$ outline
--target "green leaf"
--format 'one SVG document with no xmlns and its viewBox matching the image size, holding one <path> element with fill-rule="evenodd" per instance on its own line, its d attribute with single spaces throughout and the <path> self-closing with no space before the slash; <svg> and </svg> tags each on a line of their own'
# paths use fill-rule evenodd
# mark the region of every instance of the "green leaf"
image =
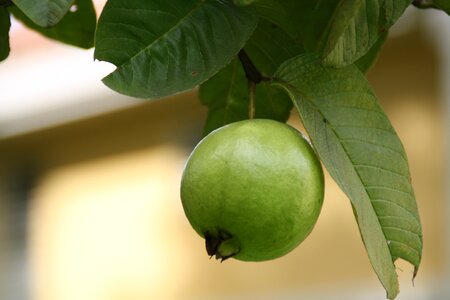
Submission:
<svg viewBox="0 0 450 300">
<path fill-rule="evenodd" d="M 272 76 L 273 74 L 283 62 L 304 52 L 303 46 L 299 40 L 292 36 L 284 29 L 278 25 L 264 18 L 260 18 L 258 26 L 245 46 L 245 50 L 258 70 L 268 77 Z"/>
<path fill-rule="evenodd" d="M 264 18 L 281 27 L 294 38 L 297 43 L 301 43 L 305 50 L 309 52 L 313 52 L 322 53 L 331 24 L 330 24 L 341 0 L 303 0 L 305 1 L 291 0 L 278 1 L 270 0 L 262 0 L 255 3 L 253 6 L 261 18 Z"/>
<path fill-rule="evenodd" d="M 10 22 L 10 18 L 8 10 L 4 7 L 0 7 L 0 61 L 1 61 L 7 58 L 9 54 L 10 50 L 9 41 L 9 36 Z"/>
<path fill-rule="evenodd" d="M 302 24 L 300 20 L 303 16 L 301 15 L 302 9 L 306 4 L 296 0 L 285 0 L 281 1 L 267 0 L 261 0 L 254 3 L 252 6 L 255 10 L 260 18 L 263 19 L 280 28 L 284 31 L 283 35 L 289 35 L 295 44 L 302 44 L 304 39 L 300 30 Z"/>
<path fill-rule="evenodd" d="M 234 3 L 239 6 L 247 6 L 259 1 L 262 1 L 260 0 L 234 0 Z"/>
<path fill-rule="evenodd" d="M 319 53 L 327 66 L 341 67 L 353 63 L 365 55 L 376 43 L 403 13 L 412 0 L 306 0 L 302 1 L 292 0 L 275 1 L 271 0 L 260 0 L 251 4 L 261 18 L 264 18 L 281 27 L 296 41 L 302 45 L 306 51 Z"/>
<path fill-rule="evenodd" d="M 64 43 L 87 49 L 93 47 L 96 24 L 96 16 L 94 7 L 91 0 L 76 0 L 74 4 L 77 8 L 76 11 L 69 11 L 58 24 L 48 28 L 44 28 L 37 25 L 31 20 L 21 11 L 16 7 L 10 7 L 11 12 L 15 18 L 19 20 L 28 27 L 36 31 L 49 38 L 60 41 Z"/>
<path fill-rule="evenodd" d="M 433 1 L 436 7 L 442 10 L 448 14 L 449 16 L 450 14 L 450 0 L 435 0 Z"/>
<path fill-rule="evenodd" d="M 255 2 L 260 1 L 258 0 L 234 0 L 233 3 L 239 6 L 247 6 L 253 4 Z"/>
<path fill-rule="evenodd" d="M 375 63 L 378 57 L 382 47 L 387 38 L 388 34 L 388 31 L 387 31 L 380 35 L 377 41 L 367 53 L 356 61 L 355 64 L 361 72 L 366 73 Z"/>
<path fill-rule="evenodd" d="M 283 64 L 275 75 L 279 80 L 274 83 L 286 90 L 289 94 L 300 114 L 302 120 L 321 159 L 331 175 L 351 201 L 364 244 L 373 267 L 385 289 L 389 298 L 393 299 L 398 294 L 398 279 L 393 262 L 399 257 L 414 265 L 416 274 L 421 260 L 422 246 L 422 232 L 414 194 L 410 181 L 410 173 L 404 148 L 365 78 L 354 65 L 339 69 L 327 68 L 321 65 L 320 60 L 316 55 L 302 55 Z"/>
<path fill-rule="evenodd" d="M 234 59 L 231 63 L 207 81 L 200 86 L 199 95 L 200 100 L 203 104 L 208 106 L 208 116 L 204 130 L 204 135 L 224 125 L 249 118 L 249 94 L 248 83 L 242 66 L 238 59 Z M 281 90 L 267 83 L 263 82 L 256 86 L 255 101 L 255 118 L 273 119 L 278 121 L 285 122 L 289 116 L 292 107 L 292 103 L 287 95 Z"/>
<path fill-rule="evenodd" d="M 323 53 L 324 64 L 329 66 L 340 67 L 351 64 L 364 55 L 376 42 L 381 34 L 390 28 L 402 14 L 412 1 L 408 0 L 341 0 L 337 6 L 329 23 L 329 29 L 323 37 L 324 44 Z"/>
<path fill-rule="evenodd" d="M 95 58 L 113 63 L 118 68 L 102 80 L 110 88 L 123 94 L 143 98 L 158 98 L 190 89 L 205 81 L 228 64 L 243 46 L 257 26 L 258 18 L 251 10 L 237 7 L 230 0 L 175 0 L 171 1 L 161 0 L 110 0 L 106 5 L 100 18 L 96 35 L 96 45 Z"/>
<path fill-rule="evenodd" d="M 49 27 L 54 25 L 58 23 L 69 10 L 75 0 L 38 0 L 40 1 L 32 0 L 13 0 L 13 3 L 31 20 L 38 25 L 42 27 Z"/>
<path fill-rule="evenodd" d="M 282 122 L 286 122 L 290 115 L 290 111 L 292 110 L 293 104 L 288 95 L 283 91 L 278 88 L 267 82 L 262 82 L 256 86 L 255 107 L 255 118 L 266 119 L 271 119 L 276 120 Z"/>
<path fill-rule="evenodd" d="M 257 2 L 252 6 L 262 18 L 264 18 L 281 27 L 297 41 L 301 43 L 307 52 L 320 52 L 320 44 L 321 38 L 329 27 L 329 23 L 340 0 L 305 0 L 301 1 L 295 0 L 285 0 L 281 1 L 267 0 L 262 0 Z"/>
<path fill-rule="evenodd" d="M 208 106 L 208 115 L 204 129 L 204 135 L 206 135 L 215 129 L 232 122 L 247 119 L 249 114 L 248 86 L 244 71 L 238 59 L 234 59 L 231 63 L 200 86 L 199 93 L 200 100 L 203 104 Z"/>
</svg>

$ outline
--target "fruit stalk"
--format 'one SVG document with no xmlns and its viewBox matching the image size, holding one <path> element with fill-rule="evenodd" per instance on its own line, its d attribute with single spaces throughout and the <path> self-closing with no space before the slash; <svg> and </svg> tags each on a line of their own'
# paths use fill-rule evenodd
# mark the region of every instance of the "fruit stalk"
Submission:
<svg viewBox="0 0 450 300">
<path fill-rule="evenodd" d="M 255 101 L 256 85 L 257 84 L 252 81 L 249 81 L 248 83 L 249 95 L 249 119 L 254 119 L 255 115 Z"/>
<path fill-rule="evenodd" d="M 242 49 L 238 54 L 239 59 L 244 69 L 248 81 L 253 82 L 256 84 L 260 83 L 264 78 L 260 71 L 259 71 L 253 63 L 250 58 L 245 51 L 245 50 Z"/>
<path fill-rule="evenodd" d="M 261 73 L 256 67 L 251 60 L 243 48 L 239 53 L 238 56 L 243 67 L 248 81 L 249 99 L 249 119 L 253 119 L 255 116 L 255 102 L 256 84 L 260 83 L 264 79 L 265 79 Z"/>
</svg>

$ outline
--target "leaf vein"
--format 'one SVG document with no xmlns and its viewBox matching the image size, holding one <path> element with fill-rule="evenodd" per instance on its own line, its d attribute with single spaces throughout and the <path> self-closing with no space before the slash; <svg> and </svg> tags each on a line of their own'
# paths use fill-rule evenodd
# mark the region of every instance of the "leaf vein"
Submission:
<svg viewBox="0 0 450 300">
<path fill-rule="evenodd" d="M 403 153 L 396 149 L 389 147 L 385 145 L 379 144 L 366 140 L 355 138 L 341 138 L 340 137 L 341 141 L 347 142 L 346 141 L 352 142 L 352 141 L 364 143 L 374 145 L 388 150 L 399 155 L 404 161 L 406 164 L 407 162 L 407 161 Z"/>
<path fill-rule="evenodd" d="M 408 248 L 417 254 L 420 259 L 421 255 L 419 251 L 420 250 L 418 250 L 403 242 L 396 240 L 389 240 L 390 243 L 399 244 Z"/>
<path fill-rule="evenodd" d="M 114 21 L 104 21 L 103 24 L 110 25 L 119 25 L 130 28 L 140 31 L 147 32 L 145 33 L 149 33 L 154 36 L 156 36 L 157 35 L 146 28 L 140 27 L 132 24 L 120 22 Z M 146 45 L 140 41 L 135 40 L 138 42 L 143 45 Z M 108 38 L 106 37 L 101 37 L 104 38 Z M 113 34 L 113 36 L 117 36 L 115 35 Z M 129 39 L 131 39 L 130 37 Z"/>
<path fill-rule="evenodd" d="M 393 135 L 395 135 L 391 128 L 388 129 L 386 128 L 375 127 L 358 125 L 342 124 L 336 124 L 338 125 L 333 124 L 332 123 L 333 127 L 340 128 L 354 128 L 369 129 L 373 129 L 383 131 L 389 133 Z"/>
<path fill-rule="evenodd" d="M 364 164 L 357 164 L 353 165 L 357 168 L 359 167 L 366 168 L 371 168 L 383 171 L 388 172 L 392 174 L 400 177 L 405 178 L 409 181 L 409 176 L 405 174 L 388 169 L 379 166 Z"/>
<path fill-rule="evenodd" d="M 396 206 L 400 208 L 406 212 L 412 217 L 413 217 L 413 220 L 416 220 L 416 215 L 411 211 L 407 208 L 403 206 L 396 202 L 387 200 L 385 199 L 377 198 L 370 201 L 375 202 L 379 202 L 388 203 L 388 204 Z"/>
<path fill-rule="evenodd" d="M 206 4 L 203 2 L 199 2 L 201 3 L 197 3 L 195 7 L 194 7 L 186 14 L 175 23 L 169 30 L 153 41 L 148 45 L 139 51 L 134 55 L 128 59 L 129 60 L 123 64 L 125 64 L 137 57 L 143 53 L 154 45 L 160 41 L 164 39 L 170 34 L 178 29 L 179 29 L 180 25 L 181 24 L 193 15 L 197 10 L 201 8 L 201 6 Z"/>
<path fill-rule="evenodd" d="M 391 226 L 381 226 L 385 229 L 396 230 L 404 232 L 411 234 L 420 238 L 420 234 L 416 232 L 414 232 L 410 230 L 402 228 Z"/>
</svg>

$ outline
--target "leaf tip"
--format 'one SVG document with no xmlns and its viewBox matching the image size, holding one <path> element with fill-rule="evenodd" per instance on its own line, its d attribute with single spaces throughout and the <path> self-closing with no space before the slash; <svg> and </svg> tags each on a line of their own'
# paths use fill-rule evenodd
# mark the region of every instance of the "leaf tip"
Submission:
<svg viewBox="0 0 450 300">
<path fill-rule="evenodd" d="M 415 283 L 415 279 L 417 275 L 418 271 L 418 266 L 416 266 L 415 265 L 413 274 L 412 279 L 412 284 L 414 287 Z"/>
<path fill-rule="evenodd" d="M 396 287 L 394 289 L 390 290 L 387 289 L 386 292 L 386 298 L 392 300 L 396 298 L 398 296 L 399 292 L 399 287 L 397 284 Z"/>
</svg>

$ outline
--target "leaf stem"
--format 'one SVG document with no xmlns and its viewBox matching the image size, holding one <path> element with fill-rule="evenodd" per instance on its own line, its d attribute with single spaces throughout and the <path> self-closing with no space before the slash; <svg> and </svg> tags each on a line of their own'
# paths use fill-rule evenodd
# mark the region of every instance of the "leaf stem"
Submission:
<svg viewBox="0 0 450 300">
<path fill-rule="evenodd" d="M 248 81 L 249 99 L 249 118 L 252 119 L 255 117 L 255 103 L 256 85 L 263 81 L 269 80 L 265 77 L 264 77 L 258 69 L 257 69 L 244 49 L 241 49 L 238 55 L 240 61 L 244 69 L 246 77 Z"/>
<path fill-rule="evenodd" d="M 254 119 L 255 115 L 255 101 L 256 87 L 256 83 L 250 80 L 248 81 L 249 97 L 249 119 Z"/>
<path fill-rule="evenodd" d="M 256 84 L 260 83 L 263 79 L 263 76 L 253 63 L 250 58 L 247 54 L 244 49 L 241 49 L 239 53 L 238 52 L 238 56 L 243 67 L 246 75 L 246 77 L 249 81 L 254 83 Z"/>
</svg>

